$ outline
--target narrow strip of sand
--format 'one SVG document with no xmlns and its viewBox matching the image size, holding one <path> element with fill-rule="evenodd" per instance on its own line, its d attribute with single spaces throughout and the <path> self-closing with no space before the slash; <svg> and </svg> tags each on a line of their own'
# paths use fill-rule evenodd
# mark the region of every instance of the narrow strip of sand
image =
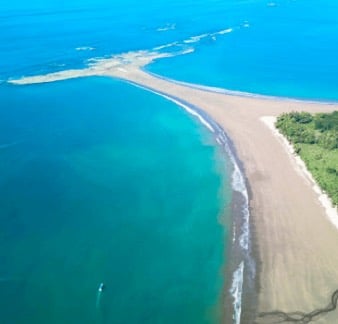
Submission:
<svg viewBox="0 0 338 324">
<path fill-rule="evenodd" d="M 190 103 L 201 109 L 222 126 L 234 143 L 239 159 L 243 162 L 245 174 L 249 182 L 251 192 L 250 205 L 259 253 L 259 281 L 258 312 L 269 312 L 277 309 L 287 312 L 299 311 L 308 312 L 327 305 L 334 290 L 338 288 L 338 231 L 329 219 L 310 182 L 300 175 L 299 170 L 291 160 L 290 155 L 281 142 L 260 119 L 265 116 L 277 116 L 284 112 L 296 111 L 327 112 L 338 110 L 338 104 L 329 104 L 298 101 L 229 95 L 194 88 L 168 81 L 149 74 L 139 68 L 149 62 L 142 64 L 125 64 L 122 68 L 118 66 L 87 71 L 85 75 L 103 75 L 121 78 Z M 326 315 L 318 322 L 329 323 L 338 323 L 338 311 Z M 42 82 L 54 81 L 52 76 Z M 257 323 L 265 322 L 261 319 L 257 319 Z M 57 75 L 58 79 L 62 79 L 62 75 Z M 244 318 L 241 323 L 246 323 Z"/>
</svg>

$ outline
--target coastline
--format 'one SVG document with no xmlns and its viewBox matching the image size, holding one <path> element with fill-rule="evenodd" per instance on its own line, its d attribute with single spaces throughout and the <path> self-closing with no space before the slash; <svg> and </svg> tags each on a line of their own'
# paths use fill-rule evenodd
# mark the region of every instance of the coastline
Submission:
<svg viewBox="0 0 338 324">
<path fill-rule="evenodd" d="M 176 97 L 166 95 L 166 94 L 138 84 L 131 81 L 127 81 L 128 83 L 159 95 L 176 104 L 196 118 L 213 134 L 216 141 L 222 148 L 232 168 L 232 179 L 231 183 L 233 195 L 231 206 L 232 214 L 231 227 L 232 231 L 231 242 L 228 246 L 227 253 L 230 256 L 225 273 L 225 284 L 222 302 L 224 313 L 222 317 L 222 322 L 227 323 L 241 324 L 241 317 L 245 317 L 249 323 L 253 322 L 255 317 L 257 308 L 256 265 L 256 260 L 258 260 L 258 252 L 253 250 L 252 232 L 249 227 L 252 227 L 249 208 L 249 185 L 244 173 L 243 165 L 237 156 L 236 149 L 231 140 L 227 135 L 222 127 L 206 113 L 190 103 Z M 241 306 L 245 303 L 245 307 Z"/>
<path fill-rule="evenodd" d="M 314 112 L 338 110 L 338 104 L 328 103 L 305 102 L 299 100 L 251 97 L 208 91 L 158 78 L 140 69 L 154 58 L 124 64 L 122 69 L 118 64 L 109 67 L 105 64 L 90 68 L 83 73 L 58 73 L 57 78 L 33 78 L 34 83 L 55 81 L 73 77 L 96 75 L 115 77 L 138 85 L 196 107 L 212 119 L 228 134 L 236 149 L 236 154 L 243 165 L 244 173 L 248 180 L 251 194 L 248 196 L 256 240 L 258 246 L 260 269 L 258 300 L 258 312 L 268 312 L 278 309 L 286 312 L 297 311 L 308 312 L 326 305 L 338 284 L 338 257 L 335 250 L 338 243 L 338 232 L 327 219 L 323 207 L 318 203 L 318 199 L 311 185 L 295 170 L 284 148 L 275 136 L 271 136 L 271 131 L 260 121 L 263 116 L 277 116 L 282 113 L 294 110 Z M 335 323 L 338 315 L 326 314 L 324 323 Z M 240 323 L 251 323 L 245 319 L 243 314 Z M 30 79 L 25 84 L 32 83 L 32 77 Z"/>
</svg>

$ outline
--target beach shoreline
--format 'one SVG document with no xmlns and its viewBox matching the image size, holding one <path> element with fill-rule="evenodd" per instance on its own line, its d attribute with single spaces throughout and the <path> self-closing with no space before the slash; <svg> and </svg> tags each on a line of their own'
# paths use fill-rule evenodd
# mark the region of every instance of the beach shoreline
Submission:
<svg viewBox="0 0 338 324">
<path fill-rule="evenodd" d="M 254 249 L 260 277 L 256 283 L 259 287 L 257 299 L 257 313 L 270 312 L 277 309 L 286 312 L 310 312 L 315 309 L 323 307 L 328 304 L 332 293 L 338 286 L 338 256 L 335 248 L 338 244 L 338 232 L 326 216 L 326 211 L 320 203 L 312 185 L 302 176 L 290 161 L 290 156 L 278 139 L 260 119 L 265 116 L 276 117 L 282 113 L 294 111 L 321 112 L 330 112 L 338 109 L 338 104 L 275 98 L 262 98 L 255 96 L 243 96 L 209 91 L 159 78 L 144 71 L 143 67 L 151 62 L 154 58 L 131 60 L 122 67 L 116 62 L 112 65 L 103 64 L 78 72 L 59 73 L 55 76 L 34 77 L 11 83 L 22 84 L 49 82 L 83 76 L 107 76 L 121 79 L 183 103 L 187 103 L 203 112 L 219 125 L 229 137 L 235 148 L 235 155 L 241 161 L 245 177 L 249 186 L 248 207 L 251 212 L 250 220 L 252 224 L 251 229 L 255 239 Z M 337 323 L 338 315 L 333 312 L 328 314 L 322 319 L 324 323 Z M 251 319 L 245 319 L 245 305 L 240 323 L 251 323 Z M 256 323 L 270 323 L 257 317 Z"/>
<path fill-rule="evenodd" d="M 252 232 L 250 228 L 252 225 L 249 208 L 249 184 L 244 174 L 244 168 L 236 153 L 236 149 L 231 140 L 227 135 L 222 127 L 205 112 L 201 110 L 197 107 L 183 100 L 135 83 L 129 80 L 128 83 L 159 95 L 173 102 L 198 119 L 200 123 L 206 127 L 213 135 L 217 143 L 223 149 L 223 153 L 229 161 L 230 166 L 232 169 L 232 195 L 231 208 L 232 212 L 231 227 L 232 230 L 230 239 L 231 243 L 228 244 L 227 253 L 230 257 L 225 272 L 225 283 L 222 301 L 223 311 L 222 322 L 239 324 L 243 316 L 251 322 L 253 322 L 256 314 L 257 306 L 256 264 L 258 260 L 258 251 L 253 252 L 253 247 Z"/>
</svg>

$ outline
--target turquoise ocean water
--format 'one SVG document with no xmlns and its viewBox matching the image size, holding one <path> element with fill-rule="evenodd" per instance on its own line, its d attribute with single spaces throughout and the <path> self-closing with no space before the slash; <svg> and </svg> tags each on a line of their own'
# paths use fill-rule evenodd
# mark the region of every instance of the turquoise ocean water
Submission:
<svg viewBox="0 0 338 324">
<path fill-rule="evenodd" d="M 231 189 L 223 179 L 227 173 L 226 162 L 212 135 L 187 113 L 174 104 L 158 96 L 117 81 L 102 78 L 93 78 L 26 87 L 5 86 L 0 88 L 3 107 L 0 112 L 1 145 L 0 152 L 1 177 L 0 276 L 0 323 L 195 323 L 214 322 L 219 318 L 224 272 L 225 245 L 229 221 L 227 210 Z M 101 296 L 97 296 L 97 288 L 102 281 L 107 285 Z"/>
<path fill-rule="evenodd" d="M 258 94 L 325 100 L 338 100 L 338 41 L 338 5 L 336 1 L 281 0 L 277 1 L 247 0 L 172 1 L 164 0 L 141 3 L 134 0 L 31 1 L 14 0 L 0 4 L 0 169 L 0 323 L 217 323 L 222 315 L 222 291 L 232 279 L 224 276 L 228 263 L 227 253 L 230 234 L 231 168 L 227 157 L 212 133 L 181 108 L 163 98 L 119 81 L 102 78 L 72 80 L 42 85 L 10 86 L 5 80 L 87 66 L 91 59 L 137 50 L 153 50 L 174 52 L 189 49 L 191 53 L 160 60 L 146 68 L 151 72 L 177 80 Z M 107 286 L 100 297 L 96 294 L 101 281 Z"/>
</svg>

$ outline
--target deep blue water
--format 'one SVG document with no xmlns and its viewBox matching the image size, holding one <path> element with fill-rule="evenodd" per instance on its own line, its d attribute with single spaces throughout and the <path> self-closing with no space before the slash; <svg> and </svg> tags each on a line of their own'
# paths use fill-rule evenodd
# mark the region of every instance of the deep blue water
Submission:
<svg viewBox="0 0 338 324">
<path fill-rule="evenodd" d="M 337 40 L 338 30 L 338 2 L 330 0 L 321 2 L 308 0 L 255 1 L 224 1 L 222 12 L 209 18 L 218 22 L 222 19 L 225 23 L 234 28 L 233 32 L 213 40 L 209 37 L 198 43 L 194 54 L 161 60 L 149 68 L 152 72 L 178 80 L 257 94 L 308 99 L 338 101 L 338 44 Z"/>
<path fill-rule="evenodd" d="M 162 60 L 148 68 L 153 72 L 184 81 L 255 93 L 302 98 L 329 100 L 337 100 L 338 78 L 338 44 L 336 40 L 338 32 L 338 3 L 333 0 L 327 0 L 320 2 L 312 0 L 238 0 L 170 1 L 164 0 L 140 4 L 134 0 L 69 1 L 65 4 L 58 1 L 30 1 L 15 0 L 0 5 L 0 79 L 4 80 L 24 75 L 39 74 L 71 68 L 85 67 L 87 59 L 140 49 L 148 50 L 154 47 L 177 41 L 181 42 L 190 37 L 206 33 L 212 33 L 222 29 L 233 28 L 233 32 L 215 38 L 209 37 L 190 45 L 195 48 L 195 53 Z M 76 50 L 82 47 L 91 47 L 95 50 Z"/>
</svg>

